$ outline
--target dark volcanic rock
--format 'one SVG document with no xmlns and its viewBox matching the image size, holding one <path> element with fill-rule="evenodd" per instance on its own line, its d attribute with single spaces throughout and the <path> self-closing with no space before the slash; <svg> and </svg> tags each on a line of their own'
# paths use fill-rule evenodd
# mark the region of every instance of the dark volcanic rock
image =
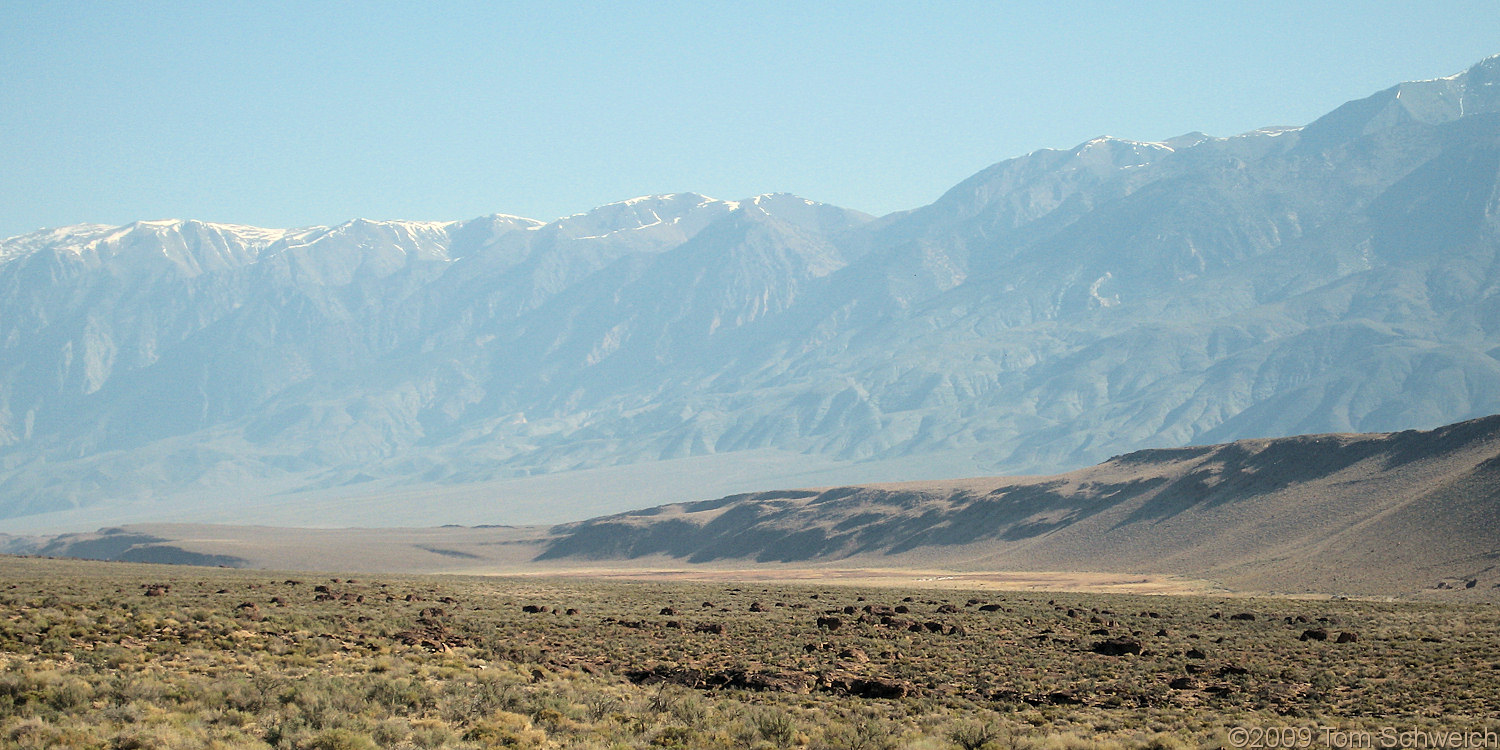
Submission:
<svg viewBox="0 0 1500 750">
<path fill-rule="evenodd" d="M 1091 649 L 1095 653 L 1112 656 L 1131 655 L 1140 655 L 1143 649 L 1141 642 L 1132 638 L 1120 637 L 1097 642 Z"/>
</svg>

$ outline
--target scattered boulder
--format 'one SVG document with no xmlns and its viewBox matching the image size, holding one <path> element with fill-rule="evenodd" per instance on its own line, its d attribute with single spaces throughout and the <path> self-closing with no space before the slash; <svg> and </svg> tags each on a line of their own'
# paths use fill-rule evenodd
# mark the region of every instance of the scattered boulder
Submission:
<svg viewBox="0 0 1500 750">
<path fill-rule="evenodd" d="M 859 678 L 838 678 L 830 681 L 823 689 L 828 692 L 841 693 L 849 696 L 870 699 L 898 699 L 906 697 L 912 693 L 912 687 L 908 684 L 901 682 Z"/>
<path fill-rule="evenodd" d="M 1358 642 L 1358 637 L 1356 633 L 1349 631 L 1343 631 L 1338 636 L 1335 642 L 1339 644 Z"/>
<path fill-rule="evenodd" d="M 1193 678 L 1184 676 L 1175 679 L 1169 682 L 1169 688 L 1176 690 L 1191 690 L 1197 685 Z"/>
<path fill-rule="evenodd" d="M 1140 655 L 1143 649 L 1141 642 L 1132 638 L 1120 637 L 1097 642 L 1092 648 L 1092 652 L 1111 656 L 1134 655 Z"/>
<path fill-rule="evenodd" d="M 434 652 L 446 652 L 455 647 L 468 645 L 466 641 L 452 634 L 442 622 L 431 619 L 419 619 L 420 628 L 405 631 L 395 634 L 394 639 L 398 642 L 408 646 L 416 646 Z"/>
<path fill-rule="evenodd" d="M 1255 621 L 1256 617 L 1253 613 L 1245 612 L 1241 612 L 1230 616 L 1229 619 L 1236 621 Z"/>
<path fill-rule="evenodd" d="M 1201 660 L 1206 659 L 1206 653 L 1196 648 L 1188 650 L 1185 654 L 1187 659 Z"/>
<path fill-rule="evenodd" d="M 711 623 L 699 624 L 694 628 L 694 632 L 699 633 L 704 633 L 717 635 L 721 635 L 725 633 L 725 628 L 723 624 L 718 622 Z"/>
<path fill-rule="evenodd" d="M 671 616 L 677 614 L 676 610 L 671 606 L 660 608 L 659 615 L 666 616 Z"/>
<path fill-rule="evenodd" d="M 843 624 L 842 618 L 834 616 L 819 616 L 816 622 L 818 628 L 833 631 L 838 630 Z"/>
<path fill-rule="evenodd" d="M 838 658 L 850 660 L 861 663 L 866 663 L 870 661 L 869 657 L 863 650 L 853 647 L 849 647 L 841 650 L 838 654 Z"/>
<path fill-rule="evenodd" d="M 952 604 L 943 604 L 936 609 L 937 613 L 944 614 L 955 614 L 959 612 L 958 607 Z"/>
<path fill-rule="evenodd" d="M 1003 608 L 998 604 L 986 604 L 979 607 L 979 611 L 986 612 L 994 612 L 999 611 Z"/>
<path fill-rule="evenodd" d="M 1299 638 L 1300 641 L 1309 641 L 1311 640 L 1324 641 L 1328 640 L 1329 634 L 1327 630 L 1323 628 L 1305 629 Z"/>
<path fill-rule="evenodd" d="M 731 689 L 742 689 L 766 692 L 787 692 L 796 693 L 807 692 L 813 680 L 809 675 L 794 672 L 784 673 L 767 673 L 742 670 L 729 670 L 710 672 L 690 668 L 658 666 L 652 669 L 642 669 L 629 671 L 624 674 L 632 682 L 638 684 L 656 684 L 664 682 L 702 689 L 726 688 Z"/>
<path fill-rule="evenodd" d="M 752 603 L 749 608 L 749 611 L 754 612 L 762 612 L 766 611 L 765 607 L 761 603 L 757 601 Z"/>
</svg>

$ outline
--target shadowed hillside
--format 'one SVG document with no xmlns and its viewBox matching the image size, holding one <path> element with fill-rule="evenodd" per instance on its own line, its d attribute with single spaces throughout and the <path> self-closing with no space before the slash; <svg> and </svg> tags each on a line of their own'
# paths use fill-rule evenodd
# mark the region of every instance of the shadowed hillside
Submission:
<svg viewBox="0 0 1500 750">
<path fill-rule="evenodd" d="M 745 494 L 705 502 L 677 504 L 560 526 L 539 559 L 619 560 L 663 555 L 693 564 L 737 559 L 756 563 L 841 562 L 900 567 L 938 566 L 963 570 L 1134 570 L 1213 578 L 1233 588 L 1350 593 L 1393 593 L 1440 585 L 1500 588 L 1500 415 L 1431 430 L 1367 435 L 1321 435 L 1131 453 L 1087 469 L 1050 477 L 1000 478 Z"/>
<path fill-rule="evenodd" d="M 1115 584 L 1180 582 L 1179 589 L 1500 600 L 1500 419 L 1498 415 L 1426 431 L 1308 436 L 1134 452 L 1076 472 L 1044 477 L 1004 477 L 763 492 L 668 505 L 555 526 L 450 526 L 429 528 L 309 529 L 178 524 L 141 525 L 53 537 L 0 537 L 0 551 L 106 559 L 354 572 L 569 573 L 769 578 L 922 577 L 936 571 L 1062 589 L 1107 574 Z"/>
</svg>

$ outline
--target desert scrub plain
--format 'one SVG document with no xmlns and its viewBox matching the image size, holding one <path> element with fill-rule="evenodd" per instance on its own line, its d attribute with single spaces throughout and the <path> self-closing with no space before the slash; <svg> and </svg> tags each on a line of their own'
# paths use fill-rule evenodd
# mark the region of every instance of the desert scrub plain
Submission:
<svg viewBox="0 0 1500 750">
<path fill-rule="evenodd" d="M 782 748 L 1181 748 L 1229 746 L 1236 727 L 1500 731 L 1500 616 L 1495 606 L 908 589 L 849 586 L 612 582 L 566 579 L 315 575 L 0 557 L 0 746 L 24 748 Z"/>
</svg>

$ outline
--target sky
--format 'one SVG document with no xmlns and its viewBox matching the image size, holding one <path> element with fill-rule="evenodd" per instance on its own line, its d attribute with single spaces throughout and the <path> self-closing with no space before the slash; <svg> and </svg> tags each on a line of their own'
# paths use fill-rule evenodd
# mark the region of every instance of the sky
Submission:
<svg viewBox="0 0 1500 750">
<path fill-rule="evenodd" d="M 1347 101 L 1404 81 L 1451 75 L 1500 50 L 1500 15 L 1490 2 L 1258 2 L 1253 4 L 1004 2 L 317 3 L 89 2 L 0 0 L 0 237 L 66 224 L 180 218 L 279 227 L 336 224 L 353 218 L 447 220 L 506 213 L 548 220 L 637 195 L 692 191 L 729 199 L 782 191 L 879 215 L 923 205 L 988 164 L 1043 148 L 1068 148 L 1099 135 L 1155 141 L 1194 130 L 1225 136 L 1263 126 L 1304 124 Z"/>
</svg>

